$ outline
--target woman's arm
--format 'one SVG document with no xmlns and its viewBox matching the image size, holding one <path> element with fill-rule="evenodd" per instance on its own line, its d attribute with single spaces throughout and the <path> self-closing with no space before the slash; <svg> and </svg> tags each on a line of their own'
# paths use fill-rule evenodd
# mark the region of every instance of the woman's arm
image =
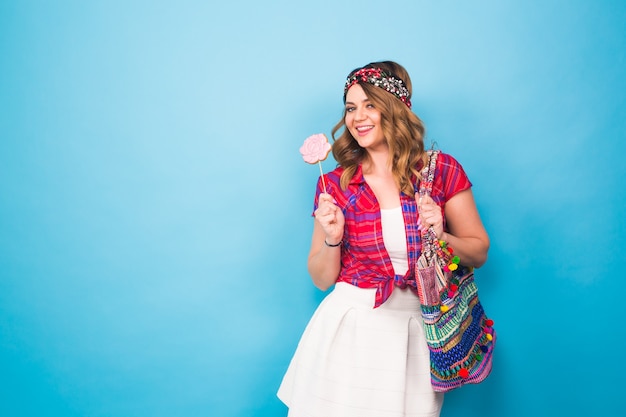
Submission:
<svg viewBox="0 0 626 417">
<path fill-rule="evenodd" d="M 320 194 L 318 207 L 314 214 L 315 216 L 314 226 L 310 251 L 308 259 L 308 270 L 315 285 L 322 290 L 326 290 L 335 283 L 340 271 L 341 261 L 341 245 L 335 246 L 328 246 L 337 244 L 342 241 L 345 221 L 343 214 L 333 201 L 333 198 L 327 194 Z"/>
<path fill-rule="evenodd" d="M 326 236 L 322 228 L 317 220 L 315 220 L 311 246 L 308 261 L 308 270 L 316 287 L 324 291 L 334 284 L 340 272 L 341 246 L 333 247 L 327 246 L 324 242 Z M 333 244 L 338 243 L 326 240 L 328 243 Z"/>
<path fill-rule="evenodd" d="M 428 227 L 432 225 L 439 239 L 447 242 L 453 249 L 455 255 L 459 256 L 462 265 L 480 267 L 486 262 L 488 249 L 490 244 L 489 238 L 478 213 L 471 189 L 467 189 L 456 194 L 446 202 L 443 210 L 428 196 L 418 198 L 418 205 L 422 227 Z M 446 219 L 447 231 L 443 229 L 443 215 Z"/>
<path fill-rule="evenodd" d="M 486 262 L 490 241 L 479 215 L 471 189 L 467 189 L 456 194 L 445 203 L 444 210 L 448 232 L 442 232 L 440 239 L 446 241 L 454 250 L 454 254 L 459 256 L 462 265 L 477 267 L 481 266 Z"/>
</svg>

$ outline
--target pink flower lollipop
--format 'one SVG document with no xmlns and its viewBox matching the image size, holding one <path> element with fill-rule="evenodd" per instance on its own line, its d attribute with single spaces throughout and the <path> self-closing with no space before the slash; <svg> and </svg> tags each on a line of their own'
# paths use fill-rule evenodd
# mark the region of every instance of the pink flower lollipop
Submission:
<svg viewBox="0 0 626 417">
<path fill-rule="evenodd" d="M 331 147 L 326 136 L 320 133 L 321 134 L 315 134 L 308 137 L 300 148 L 300 152 L 305 162 L 312 164 L 319 163 L 320 171 L 325 194 L 326 190 L 321 162 L 327 158 L 330 151 L 331 151 Z"/>
<path fill-rule="evenodd" d="M 300 153 L 302 154 L 304 161 L 310 164 L 314 164 L 326 159 L 331 149 L 330 145 L 327 138 L 324 134 L 315 134 L 308 137 L 300 148 Z"/>
</svg>

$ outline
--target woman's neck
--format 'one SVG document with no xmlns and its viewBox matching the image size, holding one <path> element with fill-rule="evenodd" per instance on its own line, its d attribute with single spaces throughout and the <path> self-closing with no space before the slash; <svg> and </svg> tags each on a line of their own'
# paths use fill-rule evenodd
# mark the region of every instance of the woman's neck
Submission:
<svg viewBox="0 0 626 417">
<path fill-rule="evenodd" d="M 381 209 L 388 209 L 395 208 L 400 206 L 399 190 L 388 161 L 388 154 L 375 154 L 369 153 L 369 158 L 363 165 L 363 175 L 365 180 L 375 195 Z"/>
<path fill-rule="evenodd" d="M 385 152 L 368 152 L 368 157 L 363 163 L 363 169 L 364 175 L 368 175 L 385 176 L 390 174 L 392 170 L 389 164 L 389 154 L 386 150 Z"/>
</svg>

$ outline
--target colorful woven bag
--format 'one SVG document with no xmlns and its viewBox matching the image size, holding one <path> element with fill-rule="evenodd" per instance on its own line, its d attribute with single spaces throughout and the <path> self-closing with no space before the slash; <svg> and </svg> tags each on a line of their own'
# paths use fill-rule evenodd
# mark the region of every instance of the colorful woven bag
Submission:
<svg viewBox="0 0 626 417">
<path fill-rule="evenodd" d="M 421 230 L 422 252 L 416 264 L 415 273 L 424 324 L 424 330 L 430 353 L 431 384 L 436 392 L 446 392 L 466 384 L 482 382 L 492 370 L 492 359 L 496 338 L 492 320 L 487 318 L 478 297 L 477 287 L 474 281 L 473 268 L 462 266 L 458 257 L 454 255 L 452 248 L 438 239 L 432 227 Z M 419 196 L 431 194 L 438 151 L 430 151 L 430 160 L 428 165 L 424 167 L 419 187 Z"/>
</svg>

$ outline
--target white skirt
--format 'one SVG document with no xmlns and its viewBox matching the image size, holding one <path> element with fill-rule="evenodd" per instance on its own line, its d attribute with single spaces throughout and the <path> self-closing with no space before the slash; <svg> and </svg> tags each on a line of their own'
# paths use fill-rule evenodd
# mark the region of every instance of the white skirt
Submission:
<svg viewBox="0 0 626 417">
<path fill-rule="evenodd" d="M 444 395 L 434 392 L 430 383 L 429 354 L 425 339 L 418 297 L 409 290 L 394 288 L 390 299 L 374 310 L 375 289 L 362 289 L 346 283 L 337 283 L 334 289 L 321 303 L 308 324 L 300 341 L 279 389 L 278 396 L 289 408 L 289 417 L 439 417 Z"/>
</svg>

